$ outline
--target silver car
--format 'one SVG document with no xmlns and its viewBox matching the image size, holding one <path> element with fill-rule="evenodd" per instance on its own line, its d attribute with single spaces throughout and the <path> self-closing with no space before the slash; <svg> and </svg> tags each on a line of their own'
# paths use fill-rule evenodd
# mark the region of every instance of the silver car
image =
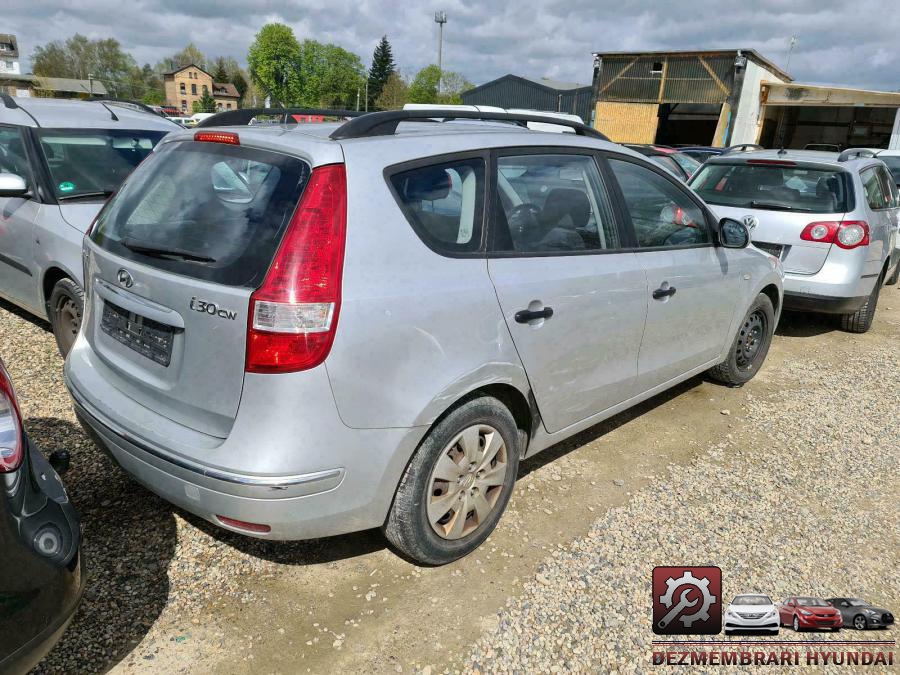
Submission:
<svg viewBox="0 0 900 675">
<path fill-rule="evenodd" d="M 50 321 L 61 353 L 65 355 L 73 344 L 80 324 L 83 308 L 81 251 L 83 235 L 106 200 L 140 161 L 146 157 L 165 134 L 180 127 L 159 116 L 115 104 L 35 98 L 15 98 L 0 93 L 0 281 L 0 296 L 33 314 Z"/>
<path fill-rule="evenodd" d="M 897 247 L 899 194 L 887 167 L 868 150 L 846 150 L 842 154 L 783 150 L 721 155 L 710 159 L 689 183 L 718 215 L 738 219 L 752 227 L 753 245 L 781 258 L 785 272 L 785 309 L 839 314 L 844 330 L 861 333 L 870 329 L 884 280 L 895 283 L 900 251 Z"/>
<path fill-rule="evenodd" d="M 167 137 L 110 202 L 85 242 L 86 305 L 83 329 L 65 364 L 66 381 L 83 425 L 130 475 L 164 498 L 226 529 L 275 540 L 314 538 L 377 527 L 409 559 L 428 564 L 446 563 L 475 549 L 493 530 L 511 495 L 520 461 L 700 372 L 734 386 L 753 378 L 766 356 L 783 300 L 779 260 L 750 247 L 747 228 L 732 220 L 717 222 L 701 200 L 665 170 L 572 121 L 578 135 L 532 131 L 508 123 L 515 115 L 454 112 L 455 121 L 432 122 L 433 111 L 370 113 L 345 123 L 205 127 Z"/>
</svg>

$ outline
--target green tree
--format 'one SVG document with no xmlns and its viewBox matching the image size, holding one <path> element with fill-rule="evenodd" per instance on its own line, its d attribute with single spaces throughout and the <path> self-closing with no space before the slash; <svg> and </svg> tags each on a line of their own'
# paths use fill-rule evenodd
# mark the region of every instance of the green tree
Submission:
<svg viewBox="0 0 900 675">
<path fill-rule="evenodd" d="M 436 64 L 432 64 L 420 70 L 415 76 L 409 87 L 408 92 L 409 102 L 425 104 L 438 103 L 438 95 L 441 76 L 441 71 Z"/>
<path fill-rule="evenodd" d="M 214 66 L 212 74 L 214 82 L 225 83 L 230 82 L 228 69 L 225 58 L 219 55 L 214 61 Z"/>
<path fill-rule="evenodd" d="M 437 98 L 439 103 L 448 104 L 462 104 L 461 94 L 466 91 L 473 88 L 473 84 L 460 74 L 452 71 L 444 71 L 441 81 L 440 90 Z"/>
<path fill-rule="evenodd" d="M 355 108 L 357 95 L 362 92 L 365 82 L 365 69 L 359 56 L 333 44 L 325 44 L 312 40 L 304 40 L 300 46 L 299 70 L 301 86 L 298 104 L 307 107 L 324 107 Z"/>
<path fill-rule="evenodd" d="M 212 113 L 216 112 L 216 104 L 215 100 L 208 90 L 205 90 L 202 95 L 199 101 L 194 103 L 200 108 L 194 112 Z"/>
<path fill-rule="evenodd" d="M 391 45 L 386 36 L 383 36 L 373 53 L 372 64 L 368 72 L 368 103 L 370 108 L 374 107 L 383 90 L 390 78 L 396 71 L 396 65 L 393 58 Z"/>
<path fill-rule="evenodd" d="M 167 71 L 193 64 L 205 70 L 207 69 L 208 63 L 208 59 L 193 43 L 189 43 L 185 48 L 171 56 L 163 60 L 164 67 L 163 70 Z"/>
<path fill-rule="evenodd" d="M 299 67 L 300 59 L 300 47 L 290 27 L 277 23 L 268 23 L 261 28 L 249 49 L 248 62 L 251 78 L 261 91 L 270 96 L 274 103 L 285 106 L 297 103 L 302 95 L 302 85 Z"/>
<path fill-rule="evenodd" d="M 37 46 L 32 53 L 32 69 L 34 74 L 40 77 L 65 77 L 79 79 L 87 79 L 91 76 L 104 84 L 110 94 L 123 97 L 135 95 L 135 89 L 143 89 L 139 76 L 136 80 L 135 71 L 139 69 L 133 58 L 122 50 L 119 42 L 112 38 L 92 40 L 78 33 L 64 41 L 53 41 L 43 46 Z"/>
<path fill-rule="evenodd" d="M 388 79 L 383 88 L 379 96 L 374 103 L 375 108 L 383 110 L 395 110 L 402 109 L 403 105 L 408 102 L 408 88 L 406 84 L 397 72 L 393 72 Z"/>
</svg>

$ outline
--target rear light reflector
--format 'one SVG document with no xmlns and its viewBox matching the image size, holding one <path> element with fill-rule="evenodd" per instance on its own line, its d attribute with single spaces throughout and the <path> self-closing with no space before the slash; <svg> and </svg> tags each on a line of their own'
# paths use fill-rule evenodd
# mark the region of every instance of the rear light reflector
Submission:
<svg viewBox="0 0 900 675">
<path fill-rule="evenodd" d="M 258 533 L 267 533 L 271 531 L 271 527 L 268 525 L 248 522 L 230 518 L 216 514 L 216 518 L 223 524 L 233 528 Z"/>
<path fill-rule="evenodd" d="M 863 221 L 824 221 L 809 223 L 799 235 L 802 240 L 833 244 L 845 249 L 850 249 L 869 244 L 869 231 L 868 224 Z"/>
<path fill-rule="evenodd" d="M 0 473 L 7 473 L 17 470 L 23 461 L 24 453 L 24 440 L 21 421 L 21 417 L 14 391 L 7 372 L 0 361 Z"/>
<path fill-rule="evenodd" d="M 346 177 L 343 163 L 321 166 L 314 169 L 263 284 L 251 297 L 250 323 L 248 327 L 246 371 L 257 373 L 276 373 L 300 371 L 317 366 L 327 357 L 334 339 L 341 301 L 341 286 L 346 224 Z"/>
<path fill-rule="evenodd" d="M 796 162 L 785 160 L 770 160 L 759 159 L 755 160 L 747 160 L 747 164 L 754 165 L 763 165 L 786 166 L 796 166 Z"/>
<path fill-rule="evenodd" d="M 239 137 L 237 133 L 231 132 L 207 132 L 199 131 L 194 134 L 194 141 L 201 142 L 209 142 L 233 145 L 240 145 Z"/>
</svg>

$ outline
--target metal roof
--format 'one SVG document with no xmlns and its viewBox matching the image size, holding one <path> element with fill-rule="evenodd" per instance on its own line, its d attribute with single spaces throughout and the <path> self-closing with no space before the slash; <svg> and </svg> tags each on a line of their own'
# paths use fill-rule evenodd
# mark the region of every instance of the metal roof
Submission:
<svg viewBox="0 0 900 675">
<path fill-rule="evenodd" d="M 856 164 L 865 162 L 872 163 L 872 157 L 855 157 L 843 162 L 837 161 L 840 153 L 834 152 L 784 149 L 786 150 L 767 149 L 758 151 L 728 153 L 712 157 L 707 160 L 707 164 L 730 164 L 745 163 L 750 160 L 763 160 L 792 161 L 809 165 L 824 166 L 831 168 L 856 168 Z"/>
<path fill-rule="evenodd" d="M 153 114 L 109 103 L 109 109 L 99 102 L 48 98 L 27 98 L 11 97 L 19 108 L 8 108 L 0 100 L 0 122 L 28 126 L 37 126 L 54 128 L 135 129 L 158 129 L 164 131 L 174 131 L 180 127 L 166 118 Z M 112 121 L 111 109 L 119 121 Z"/>
<path fill-rule="evenodd" d="M 537 84 L 554 89 L 564 91 L 588 87 L 592 85 L 586 84 L 564 82 L 555 80 L 548 78 L 533 78 L 522 75 L 522 79 L 525 79 Z"/>
<path fill-rule="evenodd" d="M 745 56 L 779 76 L 780 78 L 789 82 L 795 79 L 771 61 L 763 56 L 754 49 L 736 48 L 735 49 L 687 50 L 652 51 L 593 52 L 594 57 L 634 57 L 649 56 L 672 57 L 672 58 L 698 56 L 728 56 L 735 57 L 739 51 Z"/>
</svg>

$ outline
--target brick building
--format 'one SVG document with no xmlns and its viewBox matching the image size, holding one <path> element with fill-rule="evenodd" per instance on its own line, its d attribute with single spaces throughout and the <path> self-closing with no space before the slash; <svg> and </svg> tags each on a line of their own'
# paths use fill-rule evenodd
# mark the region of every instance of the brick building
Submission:
<svg viewBox="0 0 900 675">
<path fill-rule="evenodd" d="M 215 99 L 216 111 L 238 109 L 240 97 L 234 85 L 230 83 L 215 83 L 211 74 L 194 64 L 190 64 L 168 72 L 164 73 L 164 83 L 166 100 L 167 104 L 189 114 L 193 112 L 193 104 L 200 101 L 206 91 Z"/>
</svg>

